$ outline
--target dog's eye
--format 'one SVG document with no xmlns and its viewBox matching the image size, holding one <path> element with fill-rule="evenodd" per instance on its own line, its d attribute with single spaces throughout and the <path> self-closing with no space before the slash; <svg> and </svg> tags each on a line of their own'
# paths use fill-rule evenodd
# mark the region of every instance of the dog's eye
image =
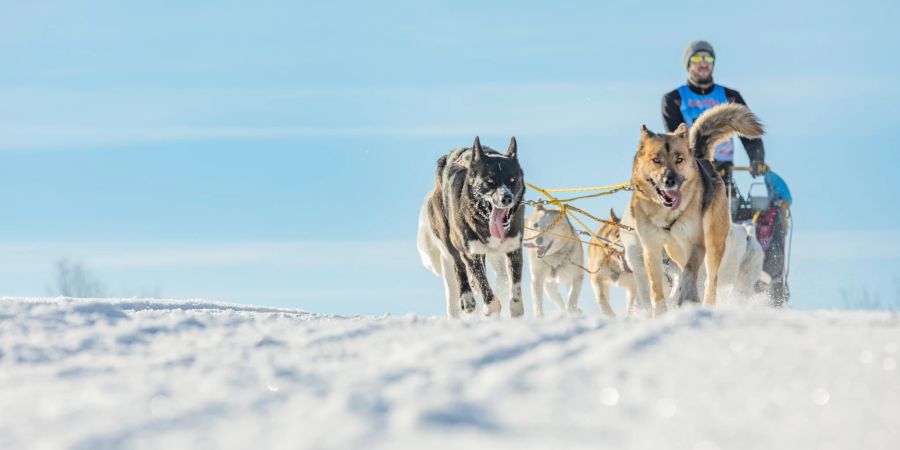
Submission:
<svg viewBox="0 0 900 450">
<path fill-rule="evenodd" d="M 662 161 L 661 160 L 659 157 L 657 157 L 653 159 L 653 163 L 657 164 L 661 164 Z"/>
<path fill-rule="evenodd" d="M 676 158 L 676 164 L 680 164 L 685 160 L 681 157 L 677 157 L 679 158 Z"/>
<path fill-rule="evenodd" d="M 516 180 L 516 178 L 514 177 L 510 178 L 509 181 L 510 183 L 514 183 Z"/>
</svg>

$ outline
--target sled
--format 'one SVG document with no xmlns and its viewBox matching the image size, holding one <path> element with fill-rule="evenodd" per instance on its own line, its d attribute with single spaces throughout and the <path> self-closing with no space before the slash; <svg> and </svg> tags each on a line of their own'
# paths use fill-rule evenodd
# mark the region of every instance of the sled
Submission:
<svg viewBox="0 0 900 450">
<path fill-rule="evenodd" d="M 752 224 L 757 238 L 765 253 L 764 271 L 769 283 L 762 283 L 756 288 L 761 292 L 767 292 L 774 306 L 781 307 L 790 299 L 788 277 L 790 270 L 790 251 L 793 228 L 791 210 L 792 197 L 785 181 L 771 170 L 763 176 L 764 181 L 752 182 L 745 196 L 732 180 L 727 188 L 731 203 L 731 214 L 733 223 Z M 733 171 L 749 171 L 750 167 L 734 167 Z"/>
</svg>

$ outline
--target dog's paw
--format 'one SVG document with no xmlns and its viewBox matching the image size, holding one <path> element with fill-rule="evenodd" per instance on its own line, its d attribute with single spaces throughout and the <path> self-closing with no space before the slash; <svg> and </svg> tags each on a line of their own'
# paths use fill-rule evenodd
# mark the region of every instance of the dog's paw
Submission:
<svg viewBox="0 0 900 450">
<path fill-rule="evenodd" d="M 663 300 L 662 302 L 656 303 L 653 308 L 652 311 L 652 317 L 658 317 L 666 313 L 668 308 Z"/>
<path fill-rule="evenodd" d="M 484 312 L 485 316 L 499 315 L 501 310 L 501 306 L 499 300 L 495 299 L 492 302 L 484 304 Z"/>
<path fill-rule="evenodd" d="M 616 315 L 614 311 L 608 306 L 603 306 L 605 307 L 601 307 L 601 310 L 604 315 L 608 317 L 616 317 Z"/>
<path fill-rule="evenodd" d="M 524 305 L 521 299 L 517 298 L 512 298 L 510 302 L 510 311 L 511 317 L 520 317 L 524 315 Z M 541 310 L 541 316 L 544 314 Z"/>
<path fill-rule="evenodd" d="M 566 308 L 567 313 L 571 315 L 581 315 L 583 312 L 580 308 L 571 306 Z"/>
<path fill-rule="evenodd" d="M 460 309 L 464 312 L 469 314 L 475 311 L 476 305 L 476 301 L 472 293 L 467 293 L 461 296 L 460 303 Z"/>
</svg>

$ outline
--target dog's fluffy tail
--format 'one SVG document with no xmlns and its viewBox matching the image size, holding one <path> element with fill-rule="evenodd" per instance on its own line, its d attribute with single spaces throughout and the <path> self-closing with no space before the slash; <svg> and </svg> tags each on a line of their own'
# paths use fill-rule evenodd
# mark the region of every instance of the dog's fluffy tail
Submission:
<svg viewBox="0 0 900 450">
<path fill-rule="evenodd" d="M 704 112 L 691 127 L 689 138 L 690 146 L 695 157 L 699 159 L 712 159 L 714 147 L 719 143 L 730 138 L 734 133 L 749 138 L 754 138 L 762 136 L 764 132 L 763 127 L 758 118 L 745 105 L 730 103 L 716 106 Z"/>
</svg>

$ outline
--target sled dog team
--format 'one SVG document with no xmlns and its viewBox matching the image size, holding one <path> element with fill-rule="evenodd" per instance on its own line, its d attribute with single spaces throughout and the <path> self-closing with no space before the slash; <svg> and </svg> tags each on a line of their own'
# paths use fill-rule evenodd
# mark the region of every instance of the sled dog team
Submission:
<svg viewBox="0 0 900 450">
<path fill-rule="evenodd" d="M 723 288 L 748 295 L 762 273 L 763 252 L 752 231 L 731 222 L 729 202 L 722 177 L 715 171 L 711 162 L 714 146 L 736 134 L 751 138 L 762 136 L 763 128 L 755 114 L 740 104 L 724 104 L 706 111 L 689 129 L 683 124 L 672 133 L 654 133 L 642 125 L 631 176 L 632 196 L 621 218 L 611 211 L 610 223 L 601 225 L 595 234 L 601 239 L 588 246 L 587 265 L 576 230 L 560 210 L 540 205 L 526 218 L 524 200 L 525 185 L 517 154 L 517 142 L 513 137 L 505 154 L 482 145 L 476 136 L 473 146 L 456 149 L 438 159 L 434 188 L 425 198 L 419 217 L 417 246 L 424 265 L 444 280 L 448 316 L 454 317 L 476 310 L 476 292 L 482 300 L 484 315 L 499 315 L 503 298 L 513 318 L 524 314 L 522 288 L 523 246 L 530 257 L 531 291 L 535 316 L 542 316 L 545 292 L 563 312 L 579 313 L 578 302 L 584 277 L 588 275 L 601 312 L 614 316 L 608 294 L 611 283 L 626 290 L 626 313 L 632 315 L 639 308 L 649 308 L 654 317 L 665 312 L 669 306 L 696 301 L 712 308 Z M 486 264 L 490 264 L 497 275 L 494 289 L 487 280 Z M 559 288 L 565 286 L 567 298 L 560 296 Z"/>
</svg>

